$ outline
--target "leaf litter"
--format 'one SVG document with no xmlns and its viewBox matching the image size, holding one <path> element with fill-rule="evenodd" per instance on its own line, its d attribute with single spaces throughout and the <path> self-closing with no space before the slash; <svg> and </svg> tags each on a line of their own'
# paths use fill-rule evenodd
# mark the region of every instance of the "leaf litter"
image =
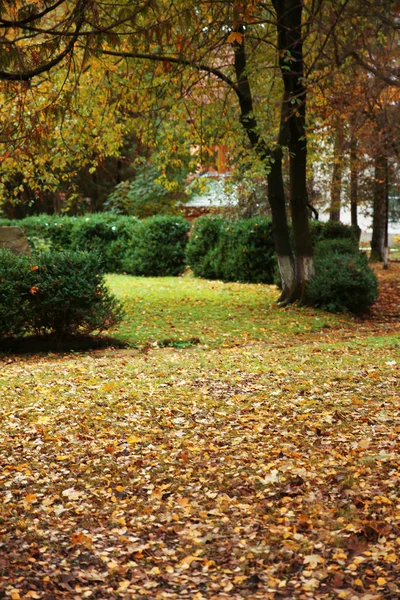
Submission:
<svg viewBox="0 0 400 600">
<path fill-rule="evenodd" d="M 400 433 L 398 379 L 398 330 L 394 323 L 369 337 L 366 324 L 357 338 L 331 331 L 319 336 L 283 340 L 279 347 L 262 343 L 231 347 L 183 349 L 166 348 L 140 351 L 6 359 L 0 377 L 0 450 L 0 597 L 50 599 L 222 599 L 311 599 L 378 600 L 400 596 Z"/>
</svg>

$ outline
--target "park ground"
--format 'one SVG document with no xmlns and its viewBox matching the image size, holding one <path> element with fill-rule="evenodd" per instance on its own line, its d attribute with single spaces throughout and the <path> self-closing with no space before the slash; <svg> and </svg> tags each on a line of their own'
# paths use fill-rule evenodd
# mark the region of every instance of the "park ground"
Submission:
<svg viewBox="0 0 400 600">
<path fill-rule="evenodd" d="M 71 353 L 2 356 L 0 380 L 0 537 L 0 598 L 77 599 L 296 599 L 392 600 L 400 598 L 400 409 L 398 388 L 400 336 L 400 264 L 392 263 L 390 271 L 377 270 L 382 285 L 378 305 L 360 319 L 302 308 L 278 309 L 274 304 L 278 294 L 274 287 L 206 282 L 189 277 L 152 280 L 110 275 L 110 286 L 126 303 L 127 319 L 112 335 L 131 343 L 128 348 Z"/>
</svg>

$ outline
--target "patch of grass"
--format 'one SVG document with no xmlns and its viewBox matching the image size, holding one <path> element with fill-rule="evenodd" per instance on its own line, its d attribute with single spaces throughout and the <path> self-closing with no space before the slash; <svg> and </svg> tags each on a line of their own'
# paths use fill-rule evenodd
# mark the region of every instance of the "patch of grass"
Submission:
<svg viewBox="0 0 400 600">
<path fill-rule="evenodd" d="M 226 283 L 218 281 L 210 281 L 189 277 L 141 278 L 122 275 L 108 275 L 106 279 L 111 291 L 125 302 L 126 317 L 122 324 L 113 330 L 113 334 L 134 347 L 142 347 L 151 345 L 183 347 L 188 344 L 188 340 L 198 339 L 200 344 L 211 347 L 240 345 L 260 341 L 272 341 L 347 325 L 352 322 L 350 317 L 330 315 L 321 311 L 297 307 L 279 308 L 275 305 L 279 293 L 274 285 Z M 173 340 L 173 344 L 165 344 L 163 340 Z"/>
</svg>

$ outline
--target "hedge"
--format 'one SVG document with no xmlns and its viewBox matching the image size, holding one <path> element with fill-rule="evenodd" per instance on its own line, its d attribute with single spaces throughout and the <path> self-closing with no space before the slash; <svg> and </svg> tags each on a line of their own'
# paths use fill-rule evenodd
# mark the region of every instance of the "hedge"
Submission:
<svg viewBox="0 0 400 600">
<path fill-rule="evenodd" d="M 125 272 L 133 275 L 154 276 L 173 276 L 180 275 L 186 268 L 185 253 L 190 225 L 183 217 L 159 216 L 154 216 L 139 222 L 128 242 L 127 250 L 122 261 L 122 265 Z"/>
</svg>

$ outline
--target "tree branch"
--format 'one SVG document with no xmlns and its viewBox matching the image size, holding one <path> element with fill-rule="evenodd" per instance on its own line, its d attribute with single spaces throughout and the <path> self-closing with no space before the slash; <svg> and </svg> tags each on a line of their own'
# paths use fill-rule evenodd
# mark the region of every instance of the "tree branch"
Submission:
<svg viewBox="0 0 400 600">
<path fill-rule="evenodd" d="M 190 67 L 197 70 L 206 72 L 213 75 L 225 83 L 237 94 L 240 100 L 241 94 L 239 88 L 232 79 L 216 68 L 181 57 L 175 57 L 167 55 L 147 54 L 140 53 L 105 50 L 100 50 L 101 54 L 123 58 L 135 58 L 137 59 L 172 63 Z"/>
<path fill-rule="evenodd" d="M 73 50 L 74 46 L 78 39 L 80 30 L 84 22 L 85 16 L 85 8 L 88 0 L 83 0 L 77 10 L 77 18 L 75 30 L 71 39 L 63 51 L 59 53 L 56 57 L 34 69 L 27 71 L 19 72 L 9 72 L 0 70 L 0 80 L 9 81 L 28 81 L 34 77 L 48 71 L 59 63 Z"/>
</svg>

